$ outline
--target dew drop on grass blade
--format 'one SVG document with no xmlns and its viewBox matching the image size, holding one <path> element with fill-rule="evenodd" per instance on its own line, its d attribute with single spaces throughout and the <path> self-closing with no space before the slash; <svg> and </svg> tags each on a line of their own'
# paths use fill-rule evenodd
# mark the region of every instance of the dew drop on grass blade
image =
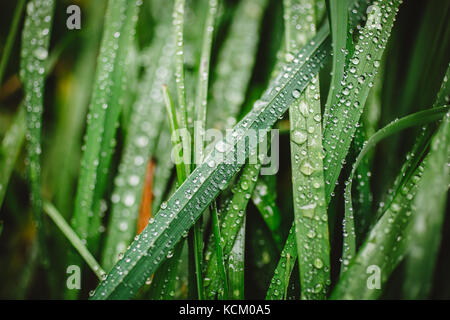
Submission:
<svg viewBox="0 0 450 320">
<path fill-rule="evenodd" d="M 298 252 L 302 299 L 322 299 L 326 298 L 330 281 L 330 249 L 328 233 L 328 219 L 326 210 L 323 166 L 322 159 L 323 159 L 319 78 L 315 76 L 303 94 L 293 91 L 293 95 L 296 100 L 290 107 L 289 111 L 290 125 L 290 139 L 294 210 L 294 217 L 296 240 Z M 315 31 L 315 26 L 311 21 L 315 21 L 314 1 L 308 1 L 284 0 L 287 57 L 292 57 L 292 52 L 306 43 L 307 39 L 312 37 Z"/>
<path fill-rule="evenodd" d="M 41 248 L 44 243 L 42 227 L 42 208 L 41 185 L 41 154 L 42 150 L 41 139 L 42 120 L 44 92 L 45 72 L 45 63 L 48 57 L 49 46 L 54 6 L 54 0 L 32 0 L 28 2 L 26 10 L 27 14 L 22 33 L 22 46 L 21 51 L 20 74 L 24 87 L 25 97 L 24 104 L 26 109 L 27 127 L 27 150 L 29 173 L 29 177 L 31 185 L 31 200 Z"/>
</svg>

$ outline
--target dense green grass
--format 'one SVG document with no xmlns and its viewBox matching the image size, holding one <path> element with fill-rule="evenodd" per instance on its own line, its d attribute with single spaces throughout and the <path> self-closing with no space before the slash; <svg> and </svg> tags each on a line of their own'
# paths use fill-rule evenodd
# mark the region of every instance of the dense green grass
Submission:
<svg viewBox="0 0 450 320">
<path fill-rule="evenodd" d="M 354 0 L 139 0 L 79 1 L 82 11 L 82 30 L 66 29 L 68 1 L 28 0 L 6 5 L 0 36 L 0 139 L 0 275 L 0 298 L 128 299 L 378 299 L 450 298 L 450 278 L 445 271 L 450 267 L 447 205 L 449 180 L 450 26 L 450 7 L 448 3 Z M 265 176 L 266 158 L 257 155 L 258 142 L 264 142 L 279 159 L 279 169 Z M 66 287 L 71 264 L 81 267 L 81 289 Z M 269 139 L 272 129 L 279 129 L 279 141 Z M 182 159 L 174 164 L 172 150 Z M 256 141 L 249 137 L 256 130 Z"/>
</svg>

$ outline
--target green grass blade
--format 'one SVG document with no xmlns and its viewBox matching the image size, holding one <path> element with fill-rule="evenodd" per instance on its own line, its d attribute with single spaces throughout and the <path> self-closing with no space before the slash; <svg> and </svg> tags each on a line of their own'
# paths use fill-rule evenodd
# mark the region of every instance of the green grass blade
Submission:
<svg viewBox="0 0 450 320">
<path fill-rule="evenodd" d="M 221 279 L 223 287 L 223 297 L 228 298 L 229 296 L 228 282 L 223 253 L 222 240 L 220 229 L 220 224 L 216 205 L 214 202 L 211 209 L 212 224 L 213 234 L 215 247 L 217 259 L 217 268 L 219 272 Z M 235 253 L 238 255 L 239 247 L 237 247 Z M 239 256 L 235 257 L 238 259 L 237 263 L 239 263 Z M 233 275 L 236 276 L 238 280 L 240 275 Z M 230 284 L 233 285 L 233 281 L 230 281 Z"/>
<path fill-rule="evenodd" d="M 376 132 L 366 143 L 355 161 L 350 177 L 346 185 L 345 196 L 345 212 L 344 235 L 343 253 L 342 257 L 343 263 L 341 271 L 345 272 L 349 263 L 356 253 L 356 244 L 353 212 L 352 199 L 352 181 L 358 166 L 364 158 L 368 151 L 376 145 L 380 141 L 404 129 L 420 125 L 422 125 L 441 119 L 444 114 L 448 111 L 449 107 L 438 107 L 410 115 L 395 121 Z"/>
<path fill-rule="evenodd" d="M 373 196 L 370 185 L 371 167 L 370 157 L 367 156 L 361 161 L 356 170 L 354 180 L 355 178 L 355 191 L 352 195 L 352 200 L 354 204 L 353 211 L 352 210 L 354 218 L 356 246 L 359 246 L 364 238 L 371 220 L 372 204 L 372 198 Z M 366 129 L 366 125 L 361 123 L 356 130 L 354 139 L 351 146 L 350 156 L 354 158 L 358 155 L 364 146 L 364 142 L 367 140 Z"/>
<path fill-rule="evenodd" d="M 433 274 L 435 267 L 441 236 L 442 227 L 445 213 L 445 207 L 447 199 L 449 182 L 449 171 L 448 160 L 450 156 L 449 140 L 450 134 L 450 114 L 447 113 L 439 130 L 431 145 L 431 152 L 429 160 L 425 165 L 423 177 L 419 185 L 419 189 L 414 202 L 413 210 L 415 214 L 412 224 L 412 234 L 408 258 L 406 266 L 406 280 L 404 284 L 404 291 L 408 299 L 422 299 L 427 298 L 431 287 Z"/>
<path fill-rule="evenodd" d="M 20 106 L 13 122 L 3 138 L 0 148 L 0 208 L 1 208 L 5 195 L 10 177 L 22 146 L 25 139 L 26 127 L 26 116 L 24 107 Z"/>
<path fill-rule="evenodd" d="M 279 209 L 276 204 L 276 189 L 270 186 L 264 181 L 264 177 L 261 176 L 256 183 L 255 189 L 252 195 L 252 199 L 253 203 L 261 214 L 263 219 L 271 232 L 277 248 L 281 251 L 283 242 L 280 226 L 282 217 Z"/>
<path fill-rule="evenodd" d="M 296 242 L 298 251 L 302 299 L 322 299 L 326 298 L 330 281 L 330 249 L 328 233 L 328 219 L 326 210 L 323 166 L 322 159 L 323 159 L 320 97 L 318 77 L 315 77 L 301 96 L 299 92 L 295 98 L 299 98 L 290 107 L 290 138 L 293 191 L 294 205 Z M 300 1 L 288 0 L 284 2 L 285 8 L 286 42 L 287 51 L 291 57 L 291 52 L 305 43 L 307 39 L 313 36 L 316 27 L 311 21 L 315 21 L 314 6 L 314 1 Z"/>
<path fill-rule="evenodd" d="M 13 171 L 13 167 L 21 150 L 26 134 L 26 118 L 25 109 L 22 102 L 13 122 L 9 128 L 2 141 L 2 145 L 0 147 L 0 170 L 2 174 L 0 176 L 0 207 L 2 205 L 9 180 Z M 57 60 L 61 52 L 60 50 L 53 50 L 46 61 L 45 66 L 45 79 L 52 71 L 55 64 L 51 62 Z M 56 45 L 63 47 L 65 43 L 60 43 Z"/>
<path fill-rule="evenodd" d="M 111 85 L 109 89 L 111 93 L 108 98 L 107 104 L 101 137 L 101 144 L 99 152 L 95 186 L 91 209 L 92 218 L 90 218 L 87 241 L 89 247 L 94 252 L 98 252 L 99 238 L 99 231 L 102 216 L 101 211 L 103 197 L 108 179 L 108 173 L 114 151 L 117 142 L 115 138 L 120 114 L 125 106 L 126 96 L 128 86 L 123 84 L 127 82 L 127 72 L 129 68 L 130 60 L 130 54 L 133 50 L 133 46 L 136 23 L 140 5 L 143 1 L 135 0 L 135 3 L 127 4 L 122 27 L 119 35 L 115 34 L 114 36 L 119 38 L 117 54 L 115 65 L 111 74 Z"/>
<path fill-rule="evenodd" d="M 195 104 L 194 142 L 194 163 L 202 163 L 204 156 L 204 141 L 206 125 L 206 118 L 207 104 L 209 76 L 211 53 L 214 31 L 218 2 L 217 0 L 210 0 L 208 3 L 208 8 L 203 33 L 202 47 L 198 74 L 197 89 Z M 202 267 L 203 245 L 202 234 L 200 228 L 201 221 L 194 224 L 193 233 L 193 244 L 195 268 L 195 275 L 197 286 L 198 299 L 203 299 L 203 284 Z M 227 287 L 227 283 L 225 279 L 224 285 Z M 220 242 L 216 242 L 218 243 L 220 247 Z M 217 211 L 215 216 L 217 217 Z"/>
<path fill-rule="evenodd" d="M 174 165 L 171 161 L 167 161 L 171 156 L 172 150 L 166 146 L 171 144 L 171 135 L 169 130 L 168 125 L 164 124 L 160 134 L 159 140 L 154 153 L 155 157 L 156 167 L 155 165 L 154 180 L 153 191 L 154 197 L 152 205 L 152 212 L 156 212 L 158 211 L 163 200 L 165 200 L 166 194 L 167 189 L 169 185 L 171 174 Z"/>
<path fill-rule="evenodd" d="M 44 242 L 42 230 L 42 208 L 41 185 L 41 154 L 42 150 L 41 139 L 42 120 L 45 79 L 45 63 L 48 57 L 49 46 L 54 6 L 54 0 L 31 0 L 27 5 L 27 14 L 24 27 L 22 33 L 22 40 L 20 74 L 24 86 L 25 96 L 24 104 L 26 109 L 27 127 L 27 152 L 28 158 L 29 176 L 31 187 L 31 198 L 34 216 L 39 236 L 41 248 Z"/>
<path fill-rule="evenodd" d="M 246 93 L 252 74 L 258 47 L 259 35 L 258 33 L 266 4 L 268 0 L 245 0 L 239 2 L 229 28 L 228 35 L 223 44 L 218 57 L 217 65 L 214 72 L 214 80 L 211 90 L 211 102 L 209 103 L 208 122 L 208 126 L 221 130 L 230 128 L 236 123 L 236 119 L 244 102 Z"/>
<path fill-rule="evenodd" d="M 132 296 L 153 272 L 170 250 L 179 240 L 182 234 L 195 222 L 199 215 L 203 212 L 219 193 L 221 184 L 228 183 L 241 166 L 233 161 L 229 164 L 221 162 L 224 154 L 227 159 L 232 159 L 232 155 L 236 152 L 237 142 L 244 137 L 248 130 L 260 129 L 264 132 L 268 130 L 285 111 L 294 99 L 291 93 L 295 90 L 302 92 L 311 79 L 312 75 L 318 72 L 325 58 L 330 46 L 327 27 L 320 30 L 312 41 L 300 51 L 298 56 L 279 76 L 255 109 L 236 125 L 228 140 L 235 143 L 219 142 L 215 149 L 178 189 L 157 216 L 154 223 L 150 224 L 131 245 L 124 258 L 117 263 L 106 280 L 102 282 L 93 297 L 94 299 L 128 297 Z M 121 268 L 128 269 L 127 273 L 118 270 Z M 134 261 L 131 265 L 127 260 Z"/>
<path fill-rule="evenodd" d="M 223 241 L 222 245 L 224 258 L 227 263 L 228 259 L 245 218 L 245 211 L 256 184 L 256 179 L 252 178 L 259 175 L 260 164 L 252 165 L 248 163 L 243 169 L 234 189 L 233 194 L 223 213 L 222 222 L 220 228 Z M 205 261 L 207 265 L 205 272 L 205 294 L 207 299 L 214 299 L 216 295 L 223 296 L 223 287 L 221 287 L 221 280 L 214 276 L 219 273 L 217 257 L 213 242 L 207 248 Z"/>
<path fill-rule="evenodd" d="M 285 244 L 275 271 L 266 295 L 266 300 L 278 300 L 287 299 L 286 293 L 288 288 L 289 282 L 290 277 L 298 254 L 296 243 L 296 235 L 295 228 L 296 227 L 292 226 L 289 232 L 288 237 Z"/>
<path fill-rule="evenodd" d="M 205 22 L 202 46 L 198 76 L 197 85 L 197 91 L 195 103 L 196 123 L 194 128 L 197 132 L 194 137 L 199 140 L 193 143 L 195 143 L 194 155 L 196 160 L 195 163 L 200 163 L 204 156 L 204 148 L 203 144 L 206 127 L 207 99 L 208 95 L 208 86 L 210 70 L 210 65 L 211 53 L 217 9 L 218 4 L 218 0 L 208 0 L 208 7 L 207 16 Z"/>
<path fill-rule="evenodd" d="M 165 104 L 167 112 L 169 119 L 169 123 L 172 134 L 172 140 L 173 146 L 181 145 L 182 141 L 179 131 L 179 127 L 178 122 L 176 116 L 176 112 L 175 107 L 170 96 L 167 85 L 163 85 L 163 92 Z M 178 182 L 180 185 L 186 180 L 187 174 L 184 163 L 176 163 L 175 165 L 176 167 Z"/>
<path fill-rule="evenodd" d="M 14 13 L 12 21 L 5 44 L 2 55 L 0 61 L 0 84 L 2 84 L 6 68 L 8 64 L 11 55 L 12 49 L 17 33 L 26 0 L 18 0 Z"/>
<path fill-rule="evenodd" d="M 177 88 L 177 93 L 178 103 L 180 111 L 180 119 L 179 123 L 181 128 L 187 128 L 188 117 L 186 109 L 185 79 L 184 76 L 184 24 L 185 4 L 185 0 L 175 0 L 174 7 L 173 16 L 173 20 L 175 39 L 175 76 Z"/>
<path fill-rule="evenodd" d="M 167 256 L 167 260 L 163 262 L 156 272 L 151 285 L 150 296 L 151 299 L 168 299 L 173 298 L 174 294 L 176 277 L 178 273 L 179 261 L 184 245 L 184 241 L 182 241 L 177 244 L 173 250 L 168 252 Z M 182 139 L 179 132 L 179 125 L 176 116 L 176 110 L 167 87 L 167 85 L 163 85 L 163 91 L 164 99 L 169 121 L 170 128 L 172 135 L 172 146 L 174 147 L 182 144 Z M 175 164 L 177 174 L 178 184 L 182 184 L 185 180 L 187 176 L 187 167 L 183 161 Z"/>
<path fill-rule="evenodd" d="M 442 170 L 446 165 L 448 158 L 448 113 L 443 124 L 432 142 L 432 151 L 407 182 L 403 185 L 401 192 L 397 194 L 387 210 L 377 223 L 370 233 L 369 237 L 366 241 L 334 290 L 332 298 L 339 299 L 369 299 L 378 297 L 383 290 L 372 290 L 367 286 L 368 276 L 365 270 L 373 265 L 381 269 L 381 287 L 386 282 L 392 272 L 407 252 L 411 240 L 416 237 L 414 229 L 411 229 L 411 221 L 415 221 L 418 214 L 417 206 L 424 198 L 415 198 L 418 187 L 424 185 L 421 179 L 424 169 L 429 180 L 437 169 L 440 176 L 444 177 L 443 183 L 438 183 L 435 190 L 438 202 L 433 202 L 437 207 L 442 207 L 448 187 L 448 175 L 442 175 Z M 427 199 L 426 205 L 431 206 Z M 383 250 L 376 249 L 383 248 Z"/>
<path fill-rule="evenodd" d="M 138 5 L 135 1 L 131 2 L 121 0 L 109 2 L 106 14 L 104 32 L 101 46 L 93 92 L 88 118 L 88 123 L 83 154 L 81 162 L 81 167 L 76 196 L 74 213 L 70 222 L 81 239 L 88 239 L 90 215 L 94 200 L 95 189 L 99 178 L 97 174 L 106 175 L 104 171 L 98 172 L 101 162 L 106 161 L 112 151 L 101 154 L 105 146 L 103 137 L 105 128 L 106 119 L 118 115 L 119 103 L 117 99 L 121 90 L 116 90 L 111 94 L 113 88 L 118 88 L 122 77 L 125 57 L 128 49 L 127 45 L 134 34 L 129 32 L 134 28 Z M 109 130 L 115 130 L 115 125 L 111 128 L 107 128 L 106 139 L 110 140 L 113 135 Z"/>
<path fill-rule="evenodd" d="M 48 202 L 44 202 L 43 208 L 47 214 L 53 221 L 65 236 L 70 242 L 87 264 L 97 276 L 101 280 L 106 274 L 103 270 L 99 264 L 88 250 L 83 242 L 74 231 L 57 210 L 52 204 Z"/>
<path fill-rule="evenodd" d="M 174 249 L 168 252 L 167 259 L 160 265 L 158 269 L 154 275 L 154 278 L 151 282 L 149 293 L 149 299 L 156 300 L 167 300 L 174 299 L 177 280 L 177 277 L 179 273 L 180 261 L 185 241 L 182 241 L 176 245 Z"/>
<path fill-rule="evenodd" d="M 378 7 L 381 20 L 380 24 L 376 23 L 377 15 L 377 10 L 373 10 L 369 13 L 368 22 L 359 35 L 359 40 L 355 47 L 355 52 L 351 58 L 343 79 L 345 83 L 338 95 L 340 99 L 338 103 L 330 106 L 330 112 L 324 127 L 324 144 L 325 156 L 324 160 L 325 178 L 327 195 L 331 195 L 341 170 L 342 164 L 348 151 L 368 95 L 380 64 L 380 60 L 386 46 L 400 4 L 398 0 L 374 2 L 374 6 Z M 327 203 L 331 200 L 327 196 Z"/>
<path fill-rule="evenodd" d="M 348 14 L 349 0 L 327 0 L 327 4 L 329 17 L 332 40 L 333 58 L 331 82 L 326 104 L 326 109 L 324 117 L 324 123 L 326 123 L 326 117 L 331 104 L 335 98 L 336 89 L 340 88 L 340 83 L 343 77 L 346 64 L 347 46 L 347 40 L 348 32 L 347 28 L 348 22 Z"/>
<path fill-rule="evenodd" d="M 150 65 L 147 69 L 131 114 L 130 123 L 118 175 L 116 179 L 116 185 L 112 196 L 113 200 L 113 206 L 102 261 L 105 269 L 109 271 L 117 259 L 119 253 L 124 251 L 135 235 L 138 214 L 146 167 L 157 142 L 164 119 L 164 103 L 162 85 L 169 81 L 172 67 L 172 59 L 174 52 L 174 47 L 169 36 L 170 28 L 162 26 L 158 30 L 160 38 L 155 39 L 155 57 L 158 61 L 159 69 L 155 70 Z M 148 113 L 152 113 L 152 117 L 148 117 Z"/>
<path fill-rule="evenodd" d="M 450 102 L 450 80 L 449 82 L 450 74 L 450 64 L 449 64 L 441 86 L 441 88 L 435 101 L 434 106 L 444 105 L 445 104 L 449 104 Z"/>
<path fill-rule="evenodd" d="M 228 274 L 230 285 L 229 291 L 230 293 L 229 299 L 243 300 L 245 296 L 244 295 L 244 273 L 245 267 L 244 263 L 245 257 L 245 227 L 246 223 L 244 217 L 244 221 L 237 236 L 234 244 L 229 256 L 228 260 L 228 264 L 229 270 Z M 226 289 L 224 292 L 226 293 Z"/>
</svg>

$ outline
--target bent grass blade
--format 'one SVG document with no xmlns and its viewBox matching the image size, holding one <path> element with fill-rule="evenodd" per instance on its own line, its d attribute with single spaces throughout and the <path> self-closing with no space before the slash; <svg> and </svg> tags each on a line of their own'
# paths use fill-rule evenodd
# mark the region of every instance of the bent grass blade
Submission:
<svg viewBox="0 0 450 320">
<path fill-rule="evenodd" d="M 346 184 L 345 195 L 345 218 L 346 222 L 344 225 L 344 245 L 342 258 L 343 262 L 342 272 L 345 272 L 349 263 L 356 253 L 356 243 L 354 237 L 355 232 L 354 228 L 354 224 L 352 200 L 352 181 L 358 166 L 364 158 L 367 153 L 380 141 L 404 129 L 429 123 L 441 119 L 444 114 L 448 111 L 449 107 L 439 107 L 416 113 L 395 121 L 378 131 L 365 143 L 363 148 L 355 161 L 349 180 Z M 347 237 L 351 240 L 346 240 Z"/>
</svg>

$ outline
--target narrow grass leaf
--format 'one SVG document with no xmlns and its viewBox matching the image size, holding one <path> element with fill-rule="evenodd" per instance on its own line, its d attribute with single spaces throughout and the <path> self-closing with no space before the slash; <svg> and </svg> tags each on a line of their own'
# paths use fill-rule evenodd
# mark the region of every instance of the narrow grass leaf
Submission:
<svg viewBox="0 0 450 320">
<path fill-rule="evenodd" d="M 223 130 L 234 126 L 241 107 L 244 102 L 247 88 L 251 78 L 254 65 L 257 47 L 259 40 L 259 31 L 263 14 L 268 0 L 245 0 L 239 2 L 229 28 L 228 34 L 219 53 L 217 65 L 214 72 L 214 79 L 211 90 L 211 101 L 209 105 L 207 117 L 209 126 L 218 129 Z"/>
<path fill-rule="evenodd" d="M 223 253 L 222 240 L 220 229 L 220 224 L 216 205 L 213 201 L 213 205 L 211 207 L 211 213 L 213 234 L 214 240 L 215 250 L 217 258 L 217 268 L 219 272 L 221 278 L 223 289 L 223 296 L 225 299 L 229 298 L 229 294 L 227 274 L 225 267 L 224 257 Z M 237 259 L 236 263 L 239 263 L 239 255 L 238 257 L 240 247 L 236 247 L 235 254 L 238 256 L 234 257 Z M 233 277 L 233 280 L 239 280 L 239 275 L 234 275 L 236 278 Z"/>
<path fill-rule="evenodd" d="M 297 100 L 290 106 L 290 138 L 293 191 L 295 232 L 298 252 L 301 288 L 301 298 L 306 299 L 322 299 L 326 298 L 330 281 L 330 249 L 328 231 L 328 219 L 326 211 L 323 166 L 322 160 L 323 158 L 320 97 L 318 77 L 314 77 L 302 96 L 299 91 L 292 93 Z M 315 26 L 311 21 L 315 21 L 314 1 L 305 1 L 285 0 L 285 10 L 286 46 L 289 58 L 292 51 L 304 45 L 308 38 L 312 37 L 315 31 Z"/>
<path fill-rule="evenodd" d="M 120 94 L 120 89 L 113 89 L 118 87 L 122 78 L 124 62 L 128 48 L 123 46 L 129 43 L 127 39 L 133 35 L 125 33 L 134 27 L 138 6 L 136 1 L 129 2 L 121 0 L 109 2 L 106 13 L 104 32 L 98 62 L 92 98 L 88 116 L 88 122 L 84 145 L 74 211 L 71 223 L 75 231 L 83 240 L 88 238 L 90 215 L 94 200 L 94 196 L 99 174 L 106 175 L 104 171 L 98 172 L 100 162 L 110 157 L 111 150 L 101 155 L 101 151 L 104 144 L 103 135 L 105 128 L 105 122 L 109 113 L 117 114 L 120 105 L 115 98 L 119 98 L 116 94 Z M 108 134 L 108 140 L 114 134 Z"/>
<path fill-rule="evenodd" d="M 173 20 L 175 39 L 175 77 L 177 88 L 177 93 L 178 103 L 180 111 L 179 115 L 180 119 L 179 123 L 181 128 L 187 128 L 188 117 L 186 109 L 185 77 L 184 76 L 184 24 L 185 4 L 185 0 L 175 0 L 174 7 L 173 16 Z"/>
<path fill-rule="evenodd" d="M 348 27 L 347 29 L 348 21 L 348 14 L 349 0 L 327 0 L 328 13 L 329 17 L 332 40 L 333 56 L 332 72 L 331 77 L 331 82 L 326 104 L 326 110 L 330 107 L 335 96 L 336 89 L 340 89 L 340 83 L 343 77 L 346 64 L 346 56 L 348 53 L 347 47 Z M 324 122 L 326 124 L 326 117 Z M 324 113 L 327 115 L 327 111 Z"/>
<path fill-rule="evenodd" d="M 244 295 L 244 275 L 245 267 L 244 263 L 245 259 L 245 227 L 246 223 L 244 217 L 244 222 L 243 222 L 232 249 L 229 256 L 228 261 L 228 275 L 230 286 L 229 290 L 230 294 L 228 297 L 230 299 L 243 300 L 245 296 Z"/>
<path fill-rule="evenodd" d="M 184 244 L 184 240 L 177 244 L 173 250 L 168 252 L 167 256 L 167 260 L 163 262 L 157 270 L 154 276 L 155 279 L 151 282 L 150 298 L 155 299 L 168 299 L 173 298 L 174 294 L 176 278 L 178 272 L 180 256 L 182 252 Z M 180 135 L 178 121 L 176 115 L 176 110 L 169 92 L 167 85 L 163 85 L 163 94 L 169 121 L 170 128 L 172 135 L 172 141 L 173 147 L 182 144 L 182 139 Z M 177 174 L 178 184 L 182 184 L 185 180 L 187 176 L 187 167 L 183 161 L 175 164 Z M 180 152 L 183 153 L 182 147 Z M 181 153 L 181 159 L 183 156 Z"/>
<path fill-rule="evenodd" d="M 256 184 L 256 178 L 260 168 L 259 164 L 252 165 L 248 163 L 242 170 L 241 175 L 232 190 L 233 194 L 230 200 L 227 204 L 222 216 L 220 229 L 223 240 L 222 246 L 225 263 L 227 263 L 238 234 L 245 219 L 245 211 Z M 214 249 L 214 243 L 210 243 L 206 251 L 205 263 L 208 263 L 205 272 L 205 296 L 210 299 L 214 299 L 216 295 L 224 295 L 223 290 L 224 289 L 221 285 L 221 280 L 214 276 L 219 272 L 217 259 L 219 258 Z"/>
<path fill-rule="evenodd" d="M 41 154 L 42 150 L 41 139 L 42 120 L 45 79 L 45 63 L 48 57 L 49 46 L 54 6 L 54 0 L 30 0 L 27 5 L 27 14 L 22 34 L 22 40 L 20 74 L 24 86 L 25 96 L 24 104 L 26 109 L 27 127 L 27 148 L 29 175 L 31 186 L 31 200 L 36 224 L 38 231 L 41 246 L 43 246 L 42 219 L 41 174 Z"/>
<path fill-rule="evenodd" d="M 204 156 L 204 141 L 206 125 L 207 104 L 211 54 L 214 31 L 216 16 L 217 12 L 218 0 L 209 0 L 207 13 L 203 33 L 202 47 L 199 65 L 198 77 L 196 90 L 195 109 L 194 136 L 194 163 L 202 163 Z M 195 274 L 197 286 L 197 291 L 199 299 L 203 299 L 203 278 L 202 273 L 203 241 L 202 233 L 200 228 L 201 220 L 194 224 L 193 233 L 193 244 L 195 268 Z M 225 287 L 227 287 L 226 279 L 223 278 Z M 222 260 L 219 264 L 224 265 Z M 217 211 L 214 216 L 217 218 Z M 217 227 L 216 231 L 220 230 Z M 218 243 L 220 247 L 220 242 L 216 242 Z"/>
<path fill-rule="evenodd" d="M 11 24 L 5 44 L 3 50 L 0 61 L 0 84 L 2 84 L 5 73 L 6 68 L 8 64 L 11 54 L 13 45 L 16 38 L 17 33 L 19 25 L 23 12 L 24 7 L 27 0 L 18 0 L 16 6 Z"/>
<path fill-rule="evenodd" d="M 15 116 L 14 120 L 10 127 L 3 138 L 0 148 L 0 208 L 1 208 L 12 172 L 25 138 L 26 128 L 26 119 L 25 108 L 21 105 Z"/>
<path fill-rule="evenodd" d="M 338 94 L 339 98 L 338 103 L 331 106 L 329 116 L 324 124 L 324 147 L 325 153 L 324 164 L 327 195 L 331 195 L 339 176 L 342 165 L 348 151 L 368 95 L 380 65 L 380 60 L 386 46 L 400 4 L 399 0 L 374 1 L 377 10 L 372 9 L 369 14 L 366 25 L 360 33 L 354 54 L 350 59 L 350 63 L 344 74 L 342 81 L 346 83 Z M 327 196 L 327 203 L 331 200 Z"/>
<path fill-rule="evenodd" d="M 293 225 L 290 230 L 285 244 L 281 253 L 280 259 L 278 263 L 266 294 L 266 300 L 278 300 L 287 299 L 287 291 L 289 284 L 290 277 L 298 254 L 296 242 L 296 235 L 295 228 Z"/>
<path fill-rule="evenodd" d="M 281 219 L 282 219 L 280 211 L 276 203 L 276 196 L 277 192 L 275 188 L 271 187 L 265 180 L 265 175 L 264 177 L 260 176 L 256 184 L 254 191 L 252 195 L 252 202 L 257 208 L 266 224 L 271 232 L 277 248 L 281 251 L 283 244 L 283 240 L 280 227 L 281 225 Z"/>
<path fill-rule="evenodd" d="M 52 204 L 48 202 L 44 202 L 43 208 L 47 214 L 53 221 L 64 235 L 70 242 L 87 264 L 97 276 L 101 280 L 106 274 L 103 270 L 99 264 L 88 250 L 83 242 L 74 231 L 58 211 Z"/>
</svg>

